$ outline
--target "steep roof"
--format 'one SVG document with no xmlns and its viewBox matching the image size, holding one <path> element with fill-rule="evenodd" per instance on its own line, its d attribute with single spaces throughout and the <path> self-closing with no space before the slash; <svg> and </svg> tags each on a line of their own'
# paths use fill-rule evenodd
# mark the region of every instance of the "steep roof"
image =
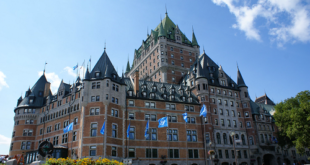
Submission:
<svg viewBox="0 0 310 165">
<path fill-rule="evenodd" d="M 272 116 L 275 111 L 274 105 L 269 105 L 253 102 L 251 99 L 250 102 L 252 114 L 260 114 L 260 110 L 262 107 L 262 109 L 267 111 L 267 115 L 266 113 L 267 116 Z"/>
<path fill-rule="evenodd" d="M 112 80 L 117 82 L 121 82 L 121 78 L 118 75 L 114 67 L 107 54 L 105 50 L 101 56 L 90 73 L 89 74 L 89 79 L 100 79 L 109 78 Z M 86 78 L 88 78 L 87 72 L 86 72 L 85 80 L 87 80 Z M 96 73 L 98 73 L 99 71 L 99 75 L 100 76 L 96 77 Z M 115 74 L 115 79 L 114 77 Z"/>
<path fill-rule="evenodd" d="M 237 76 L 237 83 L 239 87 L 247 87 L 242 76 L 240 71 L 238 67 Z"/>
<path fill-rule="evenodd" d="M 44 92 L 45 84 L 48 82 L 45 76 L 45 74 L 43 74 L 37 81 L 31 89 L 27 91 L 25 96 L 22 100 L 18 106 L 19 107 L 23 107 L 27 106 L 32 107 L 39 107 L 43 106 L 44 102 Z M 33 102 L 31 103 L 29 102 L 31 98 L 32 100 L 33 98 Z"/>
<path fill-rule="evenodd" d="M 265 95 L 259 97 L 255 99 L 256 104 L 257 103 L 269 105 L 275 105 L 275 104 L 266 94 L 265 92 Z"/>
<path fill-rule="evenodd" d="M 189 95 L 185 90 L 184 91 L 182 94 L 180 89 L 182 89 L 184 88 L 180 87 L 181 85 L 172 84 L 156 82 L 149 81 L 139 80 L 139 91 L 140 93 L 138 97 L 134 97 L 139 99 L 144 98 L 142 99 L 158 100 L 175 102 L 179 102 L 191 104 L 199 104 L 198 98 L 192 93 L 190 91 Z M 129 78 L 125 78 L 126 89 L 127 97 L 129 97 L 127 91 L 129 90 L 133 90 L 134 88 Z M 155 98 L 151 98 L 149 94 L 153 92 L 155 94 Z M 174 100 L 170 100 L 170 96 L 173 95 L 175 96 L 175 99 Z M 172 94 L 171 91 L 172 88 L 176 89 L 175 90 L 174 94 Z M 142 92 L 146 92 L 146 97 L 143 97 Z M 165 94 L 167 95 L 167 99 L 163 98 L 163 94 Z M 189 102 L 188 98 L 191 97 L 192 97 L 192 102 Z M 186 98 L 184 102 L 182 99 L 183 95 Z M 157 89 L 155 90 L 153 89 L 154 85 Z M 146 88 L 142 87 L 146 84 Z M 162 87 L 165 87 L 165 90 L 162 89 Z"/>
<path fill-rule="evenodd" d="M 124 73 L 126 73 L 130 72 L 131 68 L 130 67 L 129 58 L 127 64 L 126 68 L 126 72 Z"/>
<path fill-rule="evenodd" d="M 192 37 L 192 46 L 199 46 L 197 40 L 195 36 L 194 32 L 193 30 Z"/>
</svg>

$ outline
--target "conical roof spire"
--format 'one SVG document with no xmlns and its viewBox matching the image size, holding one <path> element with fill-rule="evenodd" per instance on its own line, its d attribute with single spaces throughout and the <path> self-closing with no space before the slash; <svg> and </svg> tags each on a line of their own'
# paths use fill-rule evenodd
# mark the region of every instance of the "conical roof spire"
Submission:
<svg viewBox="0 0 310 165">
<path fill-rule="evenodd" d="M 194 30 L 191 31 L 193 31 L 192 34 L 192 46 L 199 46 L 196 38 L 194 32 Z"/>
<path fill-rule="evenodd" d="M 126 72 L 124 73 L 128 73 L 130 70 L 130 68 L 129 57 L 128 60 L 126 68 Z"/>
<path fill-rule="evenodd" d="M 237 85 L 240 87 L 247 87 L 242 76 L 240 71 L 239 70 L 238 65 L 237 67 L 237 71 L 238 69 L 237 74 Z"/>
<path fill-rule="evenodd" d="M 162 20 L 161 22 L 159 30 L 159 34 L 158 37 L 164 36 L 165 37 L 166 37 L 166 33 L 162 24 Z"/>
<path fill-rule="evenodd" d="M 203 77 L 203 73 L 201 72 L 203 72 L 202 67 L 199 61 L 197 63 L 197 74 L 196 78 Z"/>
<path fill-rule="evenodd" d="M 88 65 L 87 68 L 85 75 L 85 79 L 88 80 L 90 79 L 90 73 L 88 69 Z"/>
</svg>

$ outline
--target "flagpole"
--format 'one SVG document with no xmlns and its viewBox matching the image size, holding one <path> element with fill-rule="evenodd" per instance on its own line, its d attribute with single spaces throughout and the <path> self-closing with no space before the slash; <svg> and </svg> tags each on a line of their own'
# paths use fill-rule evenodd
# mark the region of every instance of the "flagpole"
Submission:
<svg viewBox="0 0 310 165">
<path fill-rule="evenodd" d="M 168 137 L 167 135 L 168 145 L 168 155 L 170 159 L 170 142 L 168 138 Z M 169 130 L 169 114 L 165 115 L 167 116 L 167 122 L 168 120 L 167 124 L 168 132 Z M 167 134 L 168 134 L 167 130 L 166 133 Z M 172 136 L 171 134 L 171 138 L 172 140 Z M 171 118 L 171 120 L 172 120 L 172 119 Z"/>
<path fill-rule="evenodd" d="M 204 120 L 203 116 L 201 116 L 201 120 L 204 127 L 203 131 L 204 139 L 203 137 L 204 141 L 204 149 L 205 155 L 204 153 L 205 160 L 205 164 L 207 164 L 207 157 L 206 153 L 207 155 L 206 148 L 206 142 L 205 129 L 205 124 L 203 120 Z"/>
<path fill-rule="evenodd" d="M 72 158 L 73 151 L 72 151 L 72 143 L 73 143 L 73 138 L 71 143 L 71 158 Z M 72 137 L 73 137 L 73 128 L 72 128 L 72 131 L 71 131 L 72 132 Z M 72 126 L 73 127 L 73 126 Z"/>
<path fill-rule="evenodd" d="M 104 156 L 104 133 L 103 135 L 103 158 Z M 104 125 L 105 123 L 105 116 L 104 118 Z M 104 130 L 105 132 L 105 128 L 104 126 Z"/>
<path fill-rule="evenodd" d="M 130 141 L 130 126 L 129 128 L 129 132 L 128 145 L 128 151 L 127 151 L 129 154 Z M 131 117 L 129 121 L 129 127 L 131 123 Z M 127 127 L 127 129 L 128 129 L 128 128 Z M 129 158 L 129 155 L 128 156 Z"/>
<path fill-rule="evenodd" d="M 150 126 L 148 129 L 149 133 L 149 139 L 150 137 L 149 142 L 149 148 L 151 152 L 151 157 L 152 155 L 152 151 L 150 145 L 151 142 L 150 142 L 152 139 L 152 135 L 150 130 Z M 150 116 L 148 119 L 148 123 L 149 125 L 149 120 Z M 150 156 L 149 158 L 149 164 L 150 162 Z"/>
<path fill-rule="evenodd" d="M 185 120 L 185 130 L 186 134 L 185 132 L 186 138 L 186 165 L 188 165 L 188 147 L 187 134 L 187 123 Z M 187 117 L 186 116 L 186 118 L 187 118 Z"/>
</svg>

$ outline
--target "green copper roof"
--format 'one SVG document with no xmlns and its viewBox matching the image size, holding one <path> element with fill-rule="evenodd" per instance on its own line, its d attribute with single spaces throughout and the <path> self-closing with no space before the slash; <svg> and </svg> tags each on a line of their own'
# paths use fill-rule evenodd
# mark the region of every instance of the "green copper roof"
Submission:
<svg viewBox="0 0 310 165">
<path fill-rule="evenodd" d="M 167 13 L 165 16 L 165 17 L 154 30 L 155 31 L 159 32 L 161 24 L 162 24 L 163 28 L 165 31 L 168 39 L 172 39 L 175 40 L 175 32 L 176 26 L 173 22 L 169 17 Z M 191 44 L 191 43 L 188 39 L 185 34 L 184 35 L 180 29 L 180 33 L 182 37 L 182 42 L 187 44 Z"/>
<path fill-rule="evenodd" d="M 192 39 L 192 46 L 199 46 L 195 36 L 194 32 L 193 30 Z"/>
<path fill-rule="evenodd" d="M 126 72 L 124 73 L 128 73 L 130 70 L 130 66 L 129 59 L 127 63 Z"/>
<path fill-rule="evenodd" d="M 159 36 L 158 34 L 159 37 L 163 36 L 166 37 L 166 32 L 163 27 L 162 22 L 160 25 L 159 32 Z"/>
</svg>

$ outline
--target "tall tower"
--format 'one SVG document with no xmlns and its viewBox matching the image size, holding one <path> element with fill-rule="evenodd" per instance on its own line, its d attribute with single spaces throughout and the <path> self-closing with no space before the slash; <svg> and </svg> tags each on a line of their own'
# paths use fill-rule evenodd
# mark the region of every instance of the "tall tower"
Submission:
<svg viewBox="0 0 310 165">
<path fill-rule="evenodd" d="M 142 41 L 142 45 L 134 51 L 134 58 L 132 66 L 128 72 L 126 69 L 126 77 L 133 77 L 136 70 L 138 70 L 140 79 L 158 82 L 164 82 L 169 83 L 178 84 L 183 75 L 185 75 L 193 64 L 200 53 L 199 50 L 199 46 L 193 30 L 192 35 L 192 41 L 189 40 L 184 33 L 180 30 L 179 26 L 173 23 L 166 12 L 165 17 L 155 29 L 151 31 L 151 35 L 148 35 L 147 39 Z"/>
</svg>

